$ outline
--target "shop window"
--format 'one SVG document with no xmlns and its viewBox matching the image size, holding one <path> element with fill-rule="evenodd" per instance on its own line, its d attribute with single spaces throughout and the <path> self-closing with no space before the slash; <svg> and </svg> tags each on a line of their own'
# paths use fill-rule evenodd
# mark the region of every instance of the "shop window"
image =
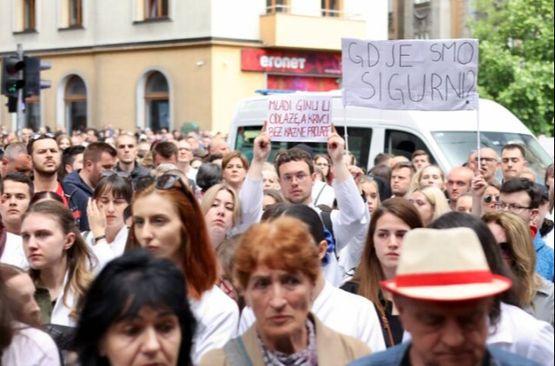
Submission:
<svg viewBox="0 0 555 366">
<path fill-rule="evenodd" d="M 83 25 L 82 18 L 82 7 L 83 3 L 82 0 L 68 0 L 68 26 L 71 27 L 80 27 Z"/>
<path fill-rule="evenodd" d="M 145 89 L 145 107 L 146 125 L 154 131 L 159 131 L 163 128 L 169 129 L 169 90 L 167 81 L 162 73 L 156 71 L 153 72 L 147 77 Z"/>
<path fill-rule="evenodd" d="M 322 16 L 336 17 L 340 16 L 340 0 L 321 0 L 321 6 Z"/>
<path fill-rule="evenodd" d="M 23 14 L 22 31 L 34 31 L 36 28 L 36 11 L 35 0 L 23 0 Z"/>
<path fill-rule="evenodd" d="M 145 19 L 153 19 L 166 18 L 169 16 L 168 11 L 168 0 L 145 0 Z"/>
<path fill-rule="evenodd" d="M 40 118 L 40 96 L 35 95 L 25 99 L 25 127 L 29 128 L 37 132 L 41 125 Z"/>
<path fill-rule="evenodd" d="M 288 8 L 288 5 L 287 0 L 266 0 L 266 13 L 269 14 L 279 13 L 283 13 L 287 12 Z"/>
<path fill-rule="evenodd" d="M 67 127 L 69 132 L 77 130 L 84 131 L 87 126 L 87 94 L 86 87 L 83 81 L 80 77 L 73 75 L 68 80 L 65 91 L 65 111 Z"/>
</svg>

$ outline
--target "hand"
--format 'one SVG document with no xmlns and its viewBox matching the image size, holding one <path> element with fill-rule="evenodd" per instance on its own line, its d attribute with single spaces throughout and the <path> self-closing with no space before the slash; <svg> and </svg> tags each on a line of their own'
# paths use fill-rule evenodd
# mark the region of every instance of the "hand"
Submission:
<svg viewBox="0 0 555 366">
<path fill-rule="evenodd" d="M 101 236 L 106 234 L 106 219 L 103 212 L 99 209 L 97 204 L 95 200 L 89 198 L 87 209 L 87 213 L 89 222 L 89 226 L 94 238 Z"/>
<path fill-rule="evenodd" d="M 353 177 L 356 183 L 364 174 L 364 173 L 362 169 L 354 165 L 351 165 L 347 167 L 349 171 Z"/>
<path fill-rule="evenodd" d="M 481 174 L 476 174 L 472 179 L 471 183 L 471 187 L 473 195 L 480 198 L 482 197 L 488 185 L 487 183 Z"/>
<path fill-rule="evenodd" d="M 271 151 L 271 141 L 266 131 L 266 123 L 265 121 L 260 134 L 255 138 L 253 145 L 253 159 L 254 159 L 260 162 L 265 162 L 267 159 Z"/>
<path fill-rule="evenodd" d="M 345 149 L 345 143 L 344 139 L 340 137 L 336 130 L 332 124 L 332 131 L 328 138 L 327 145 L 328 153 L 334 165 L 338 164 L 343 162 L 343 157 Z"/>
</svg>

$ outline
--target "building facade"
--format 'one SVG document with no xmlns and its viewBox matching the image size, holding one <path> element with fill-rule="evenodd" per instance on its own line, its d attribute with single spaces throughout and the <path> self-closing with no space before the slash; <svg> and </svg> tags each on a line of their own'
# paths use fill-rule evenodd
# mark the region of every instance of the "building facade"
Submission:
<svg viewBox="0 0 555 366">
<path fill-rule="evenodd" d="M 472 16 L 472 0 L 388 0 L 388 29 L 389 39 L 435 39 L 466 38 L 471 36 L 467 26 L 467 22 Z"/>
<path fill-rule="evenodd" d="M 136 127 L 177 129 L 185 122 L 196 122 L 201 128 L 227 132 L 237 102 L 261 89 L 326 90 L 337 88 L 341 74 L 340 61 L 341 37 L 387 39 L 387 0 L 211 0 L 54 0 L 47 2 L 31 0 L 1 0 L 0 5 L 0 54 L 6 55 L 16 50 L 17 44 L 21 44 L 26 54 L 38 56 L 52 64 L 51 70 L 42 71 L 42 78 L 51 80 L 51 88 L 42 90 L 41 94 L 26 101 L 26 125 L 35 128 L 43 126 L 70 131 L 90 127 L 112 126 L 132 130 Z M 0 111 L 0 124 L 11 126 L 15 117 L 3 106 Z"/>
</svg>

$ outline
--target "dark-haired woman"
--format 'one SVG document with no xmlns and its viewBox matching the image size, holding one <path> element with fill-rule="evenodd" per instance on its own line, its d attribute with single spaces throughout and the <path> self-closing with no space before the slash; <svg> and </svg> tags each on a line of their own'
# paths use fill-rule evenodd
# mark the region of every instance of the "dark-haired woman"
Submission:
<svg viewBox="0 0 555 366">
<path fill-rule="evenodd" d="M 125 217 L 124 212 L 131 202 L 133 192 L 129 180 L 114 174 L 109 176 L 102 178 L 97 185 L 87 207 L 87 212 L 89 219 L 90 231 L 82 233 L 86 242 L 99 261 L 98 271 L 108 262 L 114 258 L 123 254 L 128 236 L 128 228 L 125 224 Z"/>
<path fill-rule="evenodd" d="M 402 342 L 403 336 L 403 330 L 397 314 L 395 313 L 391 297 L 381 289 L 380 282 L 394 277 L 402 247 L 404 235 L 411 229 L 423 227 L 422 221 L 418 212 L 414 206 L 406 200 L 401 198 L 392 198 L 382 202 L 381 206 L 373 213 L 368 231 L 367 240 L 363 252 L 362 258 L 353 279 L 344 285 L 343 289 L 365 297 L 374 303 L 380 317 L 380 321 L 385 342 L 387 347 L 391 347 Z"/>
<path fill-rule="evenodd" d="M 192 366 L 190 354 L 196 323 L 188 303 L 185 281 L 182 272 L 168 260 L 156 259 L 141 250 L 127 254 L 108 263 L 93 282 L 83 301 L 75 339 L 75 343 L 81 366 L 157 365 L 178 366 Z"/>
<path fill-rule="evenodd" d="M 172 175 L 164 175 L 156 179 L 155 184 L 137 193 L 132 206 L 133 224 L 130 230 L 127 249 L 142 247 L 157 257 L 171 260 L 183 271 L 187 280 L 188 297 L 198 325 L 195 336 L 193 351 L 193 362 L 198 363 L 202 355 L 211 349 L 221 347 L 235 335 L 238 323 L 238 308 L 235 302 L 223 293 L 216 285 L 218 278 L 216 256 L 207 230 L 203 213 L 194 195 L 186 186 L 180 177 Z"/>
</svg>

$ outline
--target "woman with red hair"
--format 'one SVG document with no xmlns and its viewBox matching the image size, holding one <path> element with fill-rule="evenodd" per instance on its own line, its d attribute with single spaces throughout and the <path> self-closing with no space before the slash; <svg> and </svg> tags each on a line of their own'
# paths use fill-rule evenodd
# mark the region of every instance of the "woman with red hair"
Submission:
<svg viewBox="0 0 555 366">
<path fill-rule="evenodd" d="M 159 177 L 153 185 L 137 193 L 132 206 L 133 220 L 126 249 L 143 247 L 157 257 L 170 259 L 184 272 L 188 287 L 188 294 L 193 312 L 198 322 L 198 327 L 195 335 L 192 358 L 194 365 L 198 363 L 201 356 L 209 350 L 221 347 L 235 334 L 238 323 L 238 306 L 216 286 L 217 278 L 217 267 L 215 253 L 210 241 L 201 209 L 195 198 L 179 176 L 167 174 Z"/>
</svg>

